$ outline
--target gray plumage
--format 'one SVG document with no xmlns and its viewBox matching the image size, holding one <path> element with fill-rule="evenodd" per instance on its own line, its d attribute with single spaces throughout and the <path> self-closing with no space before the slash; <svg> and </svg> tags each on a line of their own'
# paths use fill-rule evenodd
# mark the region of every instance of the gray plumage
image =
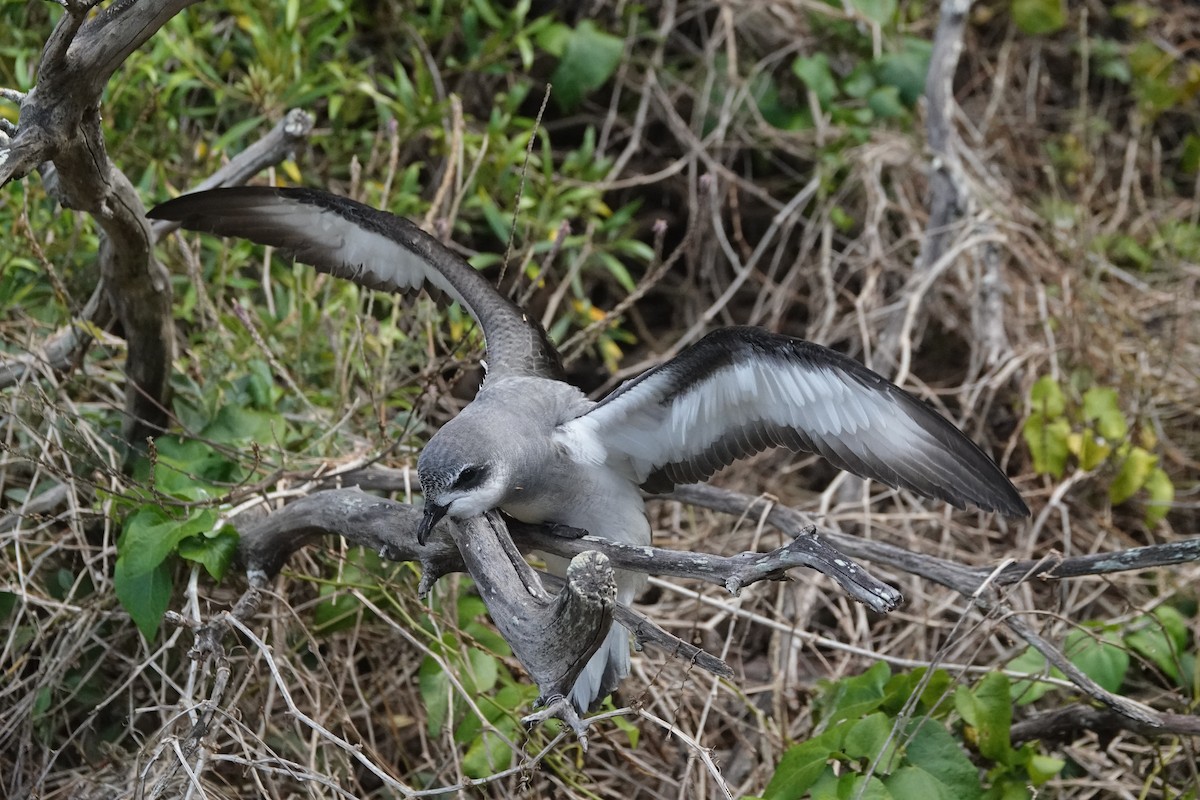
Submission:
<svg viewBox="0 0 1200 800">
<path fill-rule="evenodd" d="M 428 283 L 461 303 L 481 326 L 487 346 L 487 376 L 474 401 L 430 439 L 417 463 L 426 505 L 421 540 L 444 514 L 463 519 L 498 508 L 521 521 L 559 523 L 617 541 L 645 546 L 652 538 L 640 491 L 667 491 L 677 484 L 704 480 L 730 462 L 775 445 L 819 454 L 841 469 L 963 507 L 969 504 L 1018 517 L 1029 512 L 1012 483 L 974 443 L 921 401 L 851 359 L 818 345 L 754 328 L 723 328 L 594 403 L 563 379 L 559 358 L 540 327 L 460 258 L 409 221 L 338 196 L 307 189 L 239 188 L 215 190 L 177 198 L 154 209 L 149 216 L 178 221 L 185 227 L 276 246 L 323 271 L 378 290 L 409 291 Z M 571 699 L 583 711 L 612 691 L 629 672 L 628 636 L 616 625 L 576 682 Z M 630 603 L 645 583 L 642 575 L 617 571 L 618 602 Z M 551 566 L 561 573 L 566 565 L 551 559 Z"/>
</svg>

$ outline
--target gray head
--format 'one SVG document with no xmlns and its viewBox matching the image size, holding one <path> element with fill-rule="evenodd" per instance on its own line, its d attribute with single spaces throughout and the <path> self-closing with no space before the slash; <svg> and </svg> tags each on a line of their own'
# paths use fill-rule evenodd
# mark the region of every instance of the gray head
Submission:
<svg viewBox="0 0 1200 800">
<path fill-rule="evenodd" d="M 502 452 L 493 425 L 488 425 L 485 419 L 475 420 L 465 412 L 436 432 L 422 452 L 418 461 L 418 475 L 425 501 L 425 513 L 418 530 L 418 540 L 423 545 L 434 525 L 447 514 L 455 518 L 467 518 L 484 513 L 501 505 L 508 491 L 508 468 L 498 455 Z"/>
</svg>

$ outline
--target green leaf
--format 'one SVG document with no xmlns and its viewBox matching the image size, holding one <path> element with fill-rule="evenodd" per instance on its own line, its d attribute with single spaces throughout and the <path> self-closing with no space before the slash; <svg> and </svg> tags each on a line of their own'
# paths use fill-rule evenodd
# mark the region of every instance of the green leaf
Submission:
<svg viewBox="0 0 1200 800">
<path fill-rule="evenodd" d="M 1117 630 L 1104 629 L 1097 634 L 1089 630 L 1074 630 L 1067 636 L 1063 650 L 1073 664 L 1108 691 L 1115 692 L 1119 690 L 1124 681 L 1129 665 L 1129 655 L 1124 648 Z"/>
<path fill-rule="evenodd" d="M 1181 171 L 1190 174 L 1195 174 L 1200 171 L 1200 135 L 1193 133 L 1188 133 L 1183 139 L 1179 164 Z"/>
<path fill-rule="evenodd" d="M 1112 452 L 1112 447 L 1104 440 L 1094 435 L 1091 429 L 1087 429 L 1081 434 L 1069 434 L 1068 443 L 1071 450 L 1079 458 L 1080 467 L 1085 470 L 1092 470 L 1104 463 Z"/>
<path fill-rule="evenodd" d="M 1113 505 L 1118 505 L 1128 500 L 1145 485 L 1158 460 L 1156 456 L 1139 446 L 1132 446 L 1129 450 L 1109 488 L 1109 498 Z"/>
<path fill-rule="evenodd" d="M 126 574 L 133 577 L 147 573 L 162 564 L 184 538 L 211 531 L 217 519 L 216 511 L 210 509 L 197 512 L 187 519 L 181 520 L 170 517 L 162 507 L 146 505 L 127 518 L 123 532 L 118 542 L 119 561 L 123 561 Z"/>
<path fill-rule="evenodd" d="M 793 61 L 792 68 L 793 73 L 802 80 L 817 98 L 822 108 L 827 108 L 831 105 L 837 94 L 837 86 L 829 66 L 828 58 L 823 54 L 819 53 L 810 57 L 798 57 Z"/>
<path fill-rule="evenodd" d="M 475 594 L 465 593 L 458 598 L 456 603 L 457 623 L 460 628 L 464 628 L 481 617 L 487 614 L 486 604 L 482 598 Z"/>
<path fill-rule="evenodd" d="M 622 262 L 610 253 L 601 252 L 596 254 L 599 259 L 606 269 L 618 282 L 626 291 L 632 292 L 636 289 L 636 285 L 629 272 Z"/>
<path fill-rule="evenodd" d="M 1175 496 L 1175 487 L 1168 474 L 1161 467 L 1156 467 L 1150 471 L 1143 486 L 1149 494 L 1149 498 L 1146 502 L 1145 525 L 1152 528 L 1166 516 L 1174 502 Z"/>
<path fill-rule="evenodd" d="M 1038 474 L 1049 474 L 1056 478 L 1061 478 L 1065 470 L 1070 451 L 1069 445 L 1070 427 L 1066 419 L 1059 417 L 1048 422 L 1042 412 L 1034 411 L 1026 421 L 1023 430 L 1023 436 L 1030 450 L 1035 470 Z"/>
<path fill-rule="evenodd" d="M 1065 760 L 1058 758 L 1037 753 L 1033 753 L 1026 763 L 1026 768 L 1032 781 L 1035 786 L 1041 785 L 1058 775 L 1066 765 Z"/>
<path fill-rule="evenodd" d="M 1096 428 L 1100 435 L 1110 442 L 1117 442 L 1124 439 L 1128 433 L 1128 425 L 1125 417 L 1119 406 L 1117 391 L 1110 388 L 1092 387 L 1083 394 L 1083 417 L 1086 422 L 1096 421 Z"/>
<path fill-rule="evenodd" d="M 1023 673 L 1033 676 L 1047 676 L 1062 678 L 1062 673 L 1055 668 L 1049 668 L 1045 657 L 1031 645 L 1020 655 L 1008 662 L 1006 669 L 1013 672 Z M 1027 680 L 1016 680 L 1009 691 L 1017 705 L 1022 706 L 1034 702 L 1054 688 L 1052 684 L 1032 678 Z"/>
<path fill-rule="evenodd" d="M 1012 0 L 1011 13 L 1016 24 L 1022 32 L 1032 35 L 1046 35 L 1062 29 L 1067 23 L 1067 12 L 1063 0 Z"/>
<path fill-rule="evenodd" d="M 275 440 L 273 426 L 277 419 L 277 415 L 255 410 L 242 406 L 225 405 L 221 407 L 214 418 L 203 430 L 201 436 L 207 440 L 221 444 L 241 444 L 253 441 L 266 444 Z"/>
<path fill-rule="evenodd" d="M 855 720 L 878 709 L 886 697 L 884 689 L 891 676 L 890 669 L 886 663 L 881 661 L 874 665 L 863 674 L 833 682 L 824 681 L 820 682 L 823 692 L 816 702 L 816 709 L 823 724 L 830 724 L 842 720 Z"/>
<path fill-rule="evenodd" d="M 906 116 L 909 112 L 900 99 L 900 90 L 894 86 L 883 86 L 871 92 L 868 98 L 868 106 L 876 117 L 882 119 L 891 119 Z"/>
<path fill-rule="evenodd" d="M 116 596 L 147 641 L 152 641 L 157 631 L 163 615 L 168 607 L 172 591 L 172 581 L 170 569 L 166 563 L 161 563 L 149 570 L 134 574 L 129 571 L 125 558 L 121 555 L 117 561 L 114 572 L 113 581 Z"/>
<path fill-rule="evenodd" d="M 619 716 L 611 717 L 609 721 L 626 735 L 628 742 L 628 746 L 632 749 L 636 749 L 640 738 L 640 728 L 632 723 L 623 716 Z"/>
<path fill-rule="evenodd" d="M 926 77 L 932 52 L 932 43 L 913 37 L 905 37 L 901 52 L 883 54 L 875 61 L 874 72 L 877 80 L 881 85 L 894 87 L 898 90 L 900 102 L 909 108 L 913 107 L 924 92 Z"/>
<path fill-rule="evenodd" d="M 855 772 L 847 772 L 834 777 L 831 770 L 812 790 L 812 800 L 894 800 L 893 796 L 880 779 L 873 775 L 869 777 Z"/>
<path fill-rule="evenodd" d="M 889 765 L 898 743 L 892 735 L 892 720 L 887 714 L 877 712 L 863 718 L 852 725 L 846 735 L 843 745 L 843 752 L 851 758 L 862 759 L 877 766 L 877 772 L 884 774 L 890 772 Z"/>
<path fill-rule="evenodd" d="M 1161 627 L 1178 653 L 1187 648 L 1189 632 L 1188 623 L 1184 616 L 1172 606 L 1161 605 L 1150 614 Z"/>
<path fill-rule="evenodd" d="M 903 798 L 922 798 L 922 800 L 958 800 L 959 795 L 952 794 L 930 774 L 916 767 L 906 766 L 898 770 L 890 776 L 883 780 L 886 787 L 894 797 Z"/>
<path fill-rule="evenodd" d="M 506 769 L 511 765 L 514 755 L 512 747 L 494 731 L 484 730 L 473 741 L 463 758 L 463 770 L 470 778 L 481 779 Z"/>
<path fill-rule="evenodd" d="M 462 677 L 466 679 L 466 686 L 472 695 L 486 694 L 494 688 L 497 682 L 499 674 L 499 660 L 492 655 L 477 648 L 471 647 L 466 652 L 466 673 Z"/>
<path fill-rule="evenodd" d="M 885 25 L 891 21 L 897 10 L 897 0 L 851 0 L 850 4 L 861 14 L 869 20 L 880 26 Z"/>
<path fill-rule="evenodd" d="M 598 29 L 587 19 L 581 21 L 567 41 L 563 55 L 552 77 L 555 98 L 560 107 L 567 111 L 575 109 L 586 95 L 602 86 L 612 75 L 620 61 L 624 45 L 621 39 Z"/>
<path fill-rule="evenodd" d="M 418 671 L 418 687 L 426 711 L 427 721 L 427 731 L 430 736 L 440 736 L 448 720 L 451 683 L 441 665 L 433 657 L 425 657 Z"/>
<path fill-rule="evenodd" d="M 568 43 L 573 33 L 570 27 L 561 23 L 555 23 L 546 26 L 539 30 L 535 37 L 539 47 L 551 55 L 560 58 L 565 54 Z"/>
<path fill-rule="evenodd" d="M 1052 376 L 1047 375 L 1038 379 L 1031 389 L 1030 394 L 1031 405 L 1034 412 L 1041 413 L 1047 420 L 1062 416 L 1065 412 L 1065 400 L 1062 390 Z"/>
<path fill-rule="evenodd" d="M 201 564 L 212 578 L 218 581 L 222 580 L 237 551 L 239 540 L 239 535 L 234 527 L 226 525 L 217 531 L 210 531 L 198 536 L 192 536 L 180 541 L 178 549 L 179 555 L 184 558 Z"/>
<path fill-rule="evenodd" d="M 908 768 L 918 770 L 944 788 L 935 796 L 949 800 L 974 800 L 981 796 L 982 790 L 979 773 L 960 743 L 937 720 L 924 717 L 912 720 L 907 727 L 905 753 Z M 893 791 L 897 797 L 925 797 L 921 795 Z M 913 780 L 906 776 L 901 781 Z M 893 777 L 900 776 L 899 770 Z"/>
<path fill-rule="evenodd" d="M 966 722 L 975 729 L 978 750 L 984 756 L 1000 764 L 1009 764 L 1013 755 L 1009 736 L 1012 719 L 1012 703 L 1009 678 L 999 671 L 986 674 L 975 687 L 959 687 L 955 697 L 955 706 Z"/>
<path fill-rule="evenodd" d="M 789 748 L 783 755 L 763 795 L 764 800 L 789 800 L 802 797 L 824 772 L 828 761 L 837 755 L 837 741 L 839 737 L 830 733 L 825 733 Z"/>
<path fill-rule="evenodd" d="M 321 586 L 320 593 L 322 598 L 313 611 L 313 630 L 317 635 L 325 636 L 354 627 L 358 622 L 363 606 L 362 602 L 352 594 L 343 591 L 340 587 L 326 584 Z"/>
</svg>

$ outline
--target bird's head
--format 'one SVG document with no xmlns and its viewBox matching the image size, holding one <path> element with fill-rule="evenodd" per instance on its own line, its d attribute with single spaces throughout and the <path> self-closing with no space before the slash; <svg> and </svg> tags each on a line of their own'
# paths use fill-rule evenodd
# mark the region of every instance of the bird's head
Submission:
<svg viewBox="0 0 1200 800">
<path fill-rule="evenodd" d="M 424 514 L 418 530 L 418 542 L 423 545 L 437 522 L 446 515 L 456 518 L 469 518 L 497 508 L 503 501 L 507 490 L 506 471 L 492 448 L 482 446 L 478 437 L 466 435 L 466 431 L 455 431 L 444 428 L 431 439 L 418 460 L 418 475 L 425 501 Z"/>
</svg>

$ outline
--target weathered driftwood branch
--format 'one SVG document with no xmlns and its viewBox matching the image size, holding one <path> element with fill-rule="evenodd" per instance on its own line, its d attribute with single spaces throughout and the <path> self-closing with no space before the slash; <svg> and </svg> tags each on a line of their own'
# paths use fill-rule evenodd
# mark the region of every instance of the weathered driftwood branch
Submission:
<svg viewBox="0 0 1200 800">
<path fill-rule="evenodd" d="M 115 70 L 168 20 L 196 0 L 145 0 L 135 3 L 115 3 L 91 17 L 92 3 L 64 3 L 66 10 L 42 51 L 37 85 L 19 100 L 19 123 L 0 148 L 0 187 L 52 161 L 54 178 L 46 181 L 47 188 L 63 206 L 92 214 L 104 234 L 99 253 L 99 267 L 109 301 L 122 326 L 128 344 L 124 439 L 133 448 L 144 446 L 144 439 L 165 429 L 174 336 L 171 308 L 171 288 L 167 273 L 153 257 L 151 234 L 142 203 L 130 181 L 108 160 L 100 124 L 100 95 Z"/>
<path fill-rule="evenodd" d="M 11 386 L 25 379 L 33 372 L 42 369 L 58 372 L 69 368 L 92 341 L 91 329 L 104 329 L 111 323 L 112 315 L 105 284 L 102 279 L 78 319 L 49 336 L 36 352 L 0 361 L 0 388 Z M 206 180 L 192 189 L 194 191 L 243 183 L 250 177 L 288 157 L 307 140 L 314 123 L 313 117 L 303 110 L 293 109 L 262 138 L 241 152 Z M 177 227 L 177 223 L 156 220 L 151 226 L 153 240 L 157 242 Z"/>
<path fill-rule="evenodd" d="M 499 512 L 461 521 L 450 528 L 454 541 L 478 587 L 494 623 L 540 689 L 538 704 L 547 706 L 544 711 L 525 717 L 527 725 L 557 717 L 573 729 L 586 751 L 587 745 L 586 726 L 567 697 L 578 675 L 606 637 L 611 623 L 616 591 L 615 575 L 606 557 L 591 550 L 574 557 L 569 564 L 564 589 L 550 596 L 516 547 Z"/>
<path fill-rule="evenodd" d="M 768 553 L 747 552 L 728 557 L 705 553 L 694 553 L 628 545 L 590 536 L 573 539 L 561 537 L 545 529 L 532 528 L 522 532 L 521 541 L 535 549 L 565 556 L 596 549 L 619 563 L 620 567 L 650 574 L 704 580 L 724 586 L 732 594 L 737 595 L 744 586 L 763 580 L 787 580 L 786 571 L 796 567 L 809 567 L 832 577 L 852 597 L 877 612 L 885 613 L 898 607 L 903 598 L 898 591 L 877 579 L 817 536 L 815 526 L 809 525 L 789 543 Z"/>
<path fill-rule="evenodd" d="M 424 570 L 420 590 L 427 592 L 438 576 L 468 568 L 458 547 L 480 548 L 480 541 L 515 579 L 493 580 L 492 566 L 478 566 L 477 582 L 485 596 L 503 594 L 498 606 L 495 597 L 488 602 L 494 619 L 521 617 L 524 594 L 546 604 L 548 595 L 531 580 L 518 551 L 538 550 L 566 557 L 602 550 L 617 567 L 706 580 L 734 589 L 756 580 L 780 578 L 784 568 L 807 564 L 808 552 L 798 559 L 788 546 L 769 554 L 744 554 L 730 558 L 678 553 L 655 548 L 630 548 L 590 537 L 568 537 L 540 527 L 513 523 L 513 543 L 501 541 L 490 523 L 482 536 L 475 527 L 463 533 L 444 520 L 424 547 L 418 545 L 414 534 L 422 512 L 409 504 L 368 495 L 356 488 L 343 488 L 310 494 L 256 521 L 242 524 L 241 558 L 253 585 L 235 612 L 243 620 L 257 608 L 255 587 L 263 586 L 295 550 L 321 536 L 338 534 L 389 559 L 419 561 Z M 970 567 L 879 542 L 828 532 L 822 536 L 848 556 L 871 560 L 927 579 L 962 593 L 985 613 L 994 616 L 1041 652 L 1085 693 L 1121 717 L 1124 728 L 1141 733 L 1183 732 L 1196 723 L 1192 718 L 1160 712 L 1106 691 L 1077 670 L 1056 646 L 1044 639 L 1004 602 L 996 587 L 1026 580 L 1056 580 L 1200 560 L 1200 537 L 1114 553 L 1008 564 L 1002 568 Z M 548 686 L 569 685 L 570 666 L 585 661 L 591 642 L 558 632 L 553 639 L 518 621 L 516 629 L 501 629 L 546 695 Z M 705 485 L 678 487 L 671 498 L 735 515 L 752 514 L 799 540 L 811 539 L 811 522 L 805 514 L 767 500 Z M 611 617 L 636 634 L 639 640 L 728 678 L 733 674 L 722 661 L 665 632 L 640 615 L 618 604 L 610 608 Z M 404 471 L 372 468 L 338 476 L 337 480 L 393 490 L 405 484 Z M 586 574 L 579 602 L 598 637 L 604 613 L 595 599 L 604 592 L 593 576 Z M 571 641 L 575 645 L 563 660 L 541 663 L 522 643 L 531 637 L 545 641 Z M 561 704 L 553 704 L 530 721 L 574 713 Z M 562 580 L 542 575 L 547 586 L 558 587 Z M 567 718 L 582 735 L 582 722 Z M 197 650 L 213 649 L 198 638 Z M 220 633 L 207 636 L 204 641 L 222 638 Z"/>
<path fill-rule="evenodd" d="M 911 318 L 910 309 L 921 310 L 921 297 L 931 289 L 935 278 L 930 272 L 946 265 L 942 260 L 954 239 L 962 234 L 959 222 L 966 213 L 970 196 L 957 150 L 953 119 L 955 107 L 953 81 L 962 48 L 963 29 L 972 0 L 942 0 L 925 86 L 927 144 L 932 156 L 929 173 L 929 215 L 919 253 L 911 275 L 899 296 L 900 302 L 890 310 L 882 324 L 882 331 L 872 357 L 872 367 L 885 375 L 895 375 L 902 362 L 899 355 L 919 323 Z"/>
<path fill-rule="evenodd" d="M 1122 730 L 1145 736 L 1159 735 L 1166 733 L 1184 736 L 1200 737 L 1200 716 L 1165 712 L 1159 713 L 1160 727 L 1146 726 L 1111 709 L 1078 704 L 1074 704 L 1063 708 L 1037 715 L 1013 724 L 1011 728 L 1011 739 L 1014 746 L 1026 741 L 1038 740 L 1048 744 L 1073 741 L 1081 731 L 1092 731 L 1103 737 L 1111 737 Z"/>
<path fill-rule="evenodd" d="M 851 556 L 890 566 L 927 579 L 957 591 L 987 614 L 994 615 L 1013 632 L 1045 656 L 1048 662 L 1059 669 L 1084 693 L 1147 730 L 1168 731 L 1160 712 L 1106 690 L 1072 664 L 1060 649 L 1042 637 L 1013 609 L 1006 604 L 997 589 L 999 583 L 1013 584 L 1032 577 L 1047 580 L 1115 572 L 1200 559 L 1200 536 L 1182 542 L 1139 548 L 1119 554 L 1095 555 L 1045 562 L 1047 569 L 1039 571 L 1044 562 L 1027 562 L 1002 569 L 972 568 L 932 556 L 912 552 L 893 546 L 830 532 L 825 535 L 835 547 Z M 733 514 L 766 512 L 766 521 L 793 536 L 807 524 L 807 517 L 792 509 L 772 504 L 765 500 L 705 485 L 678 487 L 673 494 L 675 498 L 695 505 Z"/>
<path fill-rule="evenodd" d="M 340 535 L 353 544 L 376 551 L 389 560 L 419 562 L 423 569 L 418 592 L 427 593 L 437 579 L 448 573 L 465 571 L 467 566 L 454 542 L 453 523 L 443 521 L 425 546 L 418 545 L 414 534 L 422 512 L 409 504 L 369 495 L 353 487 L 314 493 L 296 501 L 258 521 L 243 525 L 239 556 L 252 579 L 261 582 L 278 571 L 294 551 L 322 536 Z M 872 607 L 885 611 L 899 604 L 900 595 L 813 535 L 802 535 L 797 541 L 769 553 L 748 553 L 730 557 L 681 552 L 651 547 L 632 547 L 592 537 L 574 538 L 558 535 L 542 527 L 512 522 L 509 528 L 520 552 L 541 551 L 569 559 L 589 551 L 601 552 L 618 568 L 708 581 L 735 591 L 758 580 L 783 580 L 785 570 L 803 565 L 831 574 Z M 649 645 L 725 678 L 734 674 L 723 661 L 666 632 L 634 610 L 618 604 L 613 611 L 616 621 L 636 635 L 639 645 Z M 541 576 L 546 583 L 558 585 L 551 576 Z"/>
</svg>

